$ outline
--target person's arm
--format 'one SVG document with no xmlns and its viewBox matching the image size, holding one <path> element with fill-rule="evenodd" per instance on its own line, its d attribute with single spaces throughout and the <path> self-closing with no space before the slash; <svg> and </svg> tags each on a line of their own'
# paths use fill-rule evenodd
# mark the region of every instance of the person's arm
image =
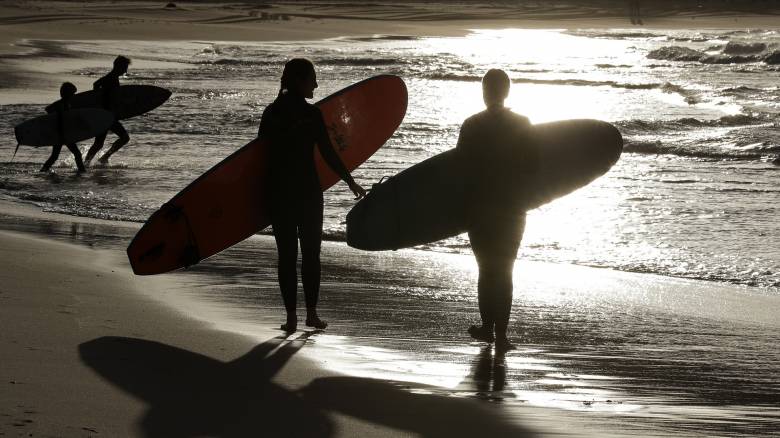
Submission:
<svg viewBox="0 0 780 438">
<path fill-rule="evenodd" d="M 527 173 L 537 173 L 539 170 L 540 155 L 539 148 L 533 138 L 532 130 L 532 126 L 528 118 L 524 116 L 520 116 L 520 131 L 522 139 L 521 143 L 524 147 L 524 158 L 522 161 L 523 166 L 522 170 Z"/>
<path fill-rule="evenodd" d="M 364 189 L 358 184 L 354 180 L 336 152 L 330 139 L 321 111 L 315 107 L 317 120 L 316 135 L 316 140 L 321 154 L 323 158 L 328 165 L 342 180 L 346 182 L 355 195 L 357 199 L 362 198 L 366 193 Z"/>
<path fill-rule="evenodd" d="M 45 107 L 45 111 L 49 114 L 57 111 L 59 106 L 61 102 L 61 100 L 58 100 L 49 105 Z"/>
<path fill-rule="evenodd" d="M 265 108 L 262 115 L 258 130 L 258 138 L 265 139 L 271 139 L 275 137 L 278 123 L 274 115 L 274 108 L 272 103 Z"/>
<path fill-rule="evenodd" d="M 473 137 L 472 118 L 467 118 L 460 127 L 458 139 L 456 144 L 456 148 L 462 153 L 471 152 L 474 148 L 474 142 L 472 138 Z"/>
<path fill-rule="evenodd" d="M 55 107 L 55 109 L 57 116 L 57 123 L 59 143 L 64 145 L 65 141 L 65 135 L 64 130 L 65 126 L 64 119 L 64 113 L 66 106 L 64 102 L 60 100 L 51 105 Z"/>
<path fill-rule="evenodd" d="M 93 89 L 95 89 L 96 90 L 104 87 L 104 83 L 106 79 L 106 76 L 104 76 L 100 78 L 93 83 Z"/>
</svg>

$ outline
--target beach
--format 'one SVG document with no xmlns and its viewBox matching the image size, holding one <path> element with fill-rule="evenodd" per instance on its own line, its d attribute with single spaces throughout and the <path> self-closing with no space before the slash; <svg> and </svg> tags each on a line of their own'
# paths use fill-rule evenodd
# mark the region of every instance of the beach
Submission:
<svg viewBox="0 0 780 438">
<path fill-rule="evenodd" d="M 763 365 L 774 363 L 776 352 L 766 350 L 779 330 L 775 316 L 777 296 L 734 294 L 732 288 L 590 269 L 545 266 L 568 280 L 552 279 L 543 271 L 523 276 L 523 306 L 515 311 L 525 327 L 524 342 L 500 360 L 461 333 L 452 339 L 442 321 L 469 319 L 475 304 L 454 302 L 434 310 L 422 294 L 404 301 L 382 299 L 383 289 L 407 280 L 395 276 L 411 265 L 431 266 L 428 254 L 409 254 L 357 265 L 362 253 L 334 243 L 322 250 L 330 265 L 322 310 L 332 324 L 326 332 L 300 332 L 288 337 L 276 329 L 282 307 L 262 304 L 248 309 L 229 305 L 240 284 L 214 281 L 222 267 L 205 261 L 197 272 L 151 277 L 133 277 L 120 246 L 138 225 L 71 217 L 4 202 L 2 220 L 2 281 L 3 358 L 2 377 L 7 389 L 0 405 L 4 419 L 2 431 L 8 435 L 59 436 L 243 436 L 261 432 L 308 436 L 464 436 L 478 432 L 515 436 L 664 436 L 673 431 L 695 437 L 721 433 L 745 436 L 771 434 L 777 417 L 775 381 L 765 381 Z M 273 280 L 252 285 L 262 301 L 278 301 Z M 665 318 L 664 330 L 635 332 L 651 316 Z M 274 277 L 273 261 L 270 256 L 253 267 L 261 277 Z M 676 344 L 657 351 L 657 338 L 677 331 Z M 620 313 L 627 319 L 617 331 L 602 325 Z M 737 334 L 739 346 L 713 346 Z M 273 252 L 272 242 L 262 237 L 252 243 Z M 354 312 L 371 314 L 372 328 Z M 752 352 L 747 357 L 731 348 Z M 348 272 L 356 264 L 363 272 Z M 721 363 L 725 356 L 737 363 Z M 552 295 L 550 285 L 561 289 Z"/>
<path fill-rule="evenodd" d="M 778 42 L 776 16 L 739 11 L 720 14 L 656 14 L 640 29 L 608 11 L 394 3 L 365 5 L 308 3 L 234 4 L 122 2 L 104 3 L 12 1 L 0 5 L 0 100 L 3 132 L 52 101 L 60 82 L 70 80 L 84 91 L 121 49 L 134 58 L 127 83 L 154 83 L 174 90 L 174 97 L 157 111 L 128 123 L 134 141 L 106 166 L 77 177 L 66 151 L 50 175 L 36 173 L 48 150 L 23 148 L 14 160 L 11 135 L 1 142 L 0 231 L 0 385 L 0 436 L 672 436 L 772 436 L 780 419 L 777 341 L 780 337 L 776 208 L 776 137 L 778 88 L 770 83 L 775 66 L 766 62 Z M 503 356 L 470 339 L 465 329 L 478 320 L 475 262 L 464 236 L 414 249 L 366 254 L 344 243 L 344 216 L 354 201 L 343 183 L 327 193 L 321 313 L 331 324 L 326 331 L 301 330 L 287 337 L 278 329 L 284 314 L 277 282 L 274 237 L 261 233 L 187 270 L 151 277 L 133 276 L 124 250 L 147 216 L 182 187 L 256 135 L 260 112 L 276 93 L 278 69 L 287 53 L 303 46 L 324 72 L 319 98 L 367 76 L 389 72 L 405 77 L 412 93 L 409 112 L 397 135 L 355 175 L 365 186 L 454 145 L 459 123 L 477 107 L 455 107 L 479 91 L 477 71 L 497 59 L 508 59 L 521 96 L 566 96 L 571 106 L 513 103 L 536 122 L 579 117 L 593 110 L 576 101 L 597 102 L 596 117 L 616 123 L 627 140 L 627 150 L 615 169 L 586 189 L 532 213 L 514 277 L 515 289 L 510 335 L 518 347 Z M 558 62 L 554 53 L 521 52 L 520 63 L 508 52 L 470 52 L 510 37 L 594 50 L 593 59 Z M 765 44 L 751 61 L 727 58 L 726 45 Z M 681 68 L 668 46 L 689 45 L 700 57 Z M 734 64 L 711 64 L 707 55 Z M 630 52 L 627 58 L 612 57 L 615 50 Z M 431 101 L 452 111 L 431 110 Z"/>
<path fill-rule="evenodd" d="M 39 212 L 32 208 L 3 204 L 3 229 L 19 230 L 1 232 L 3 269 L 1 291 L 3 328 L 2 339 L 4 396 L 0 399 L 1 431 L 8 436 L 245 436 L 264 433 L 298 436 L 406 436 L 410 433 L 430 436 L 487 433 L 516 436 L 590 436 L 591 432 L 578 432 L 585 420 L 542 409 L 499 409 L 476 399 L 433 395 L 437 387 L 412 382 L 354 377 L 324 366 L 318 354 L 296 354 L 317 342 L 316 332 L 303 332 L 287 337 L 267 321 L 238 324 L 219 310 L 199 308 L 197 304 L 168 296 L 173 289 L 192 287 L 192 282 L 160 277 L 133 277 L 123 255 L 104 235 L 109 228 L 116 239 L 136 228 Z M 358 346 L 352 359 L 331 350 L 332 360 L 358 368 L 370 362 L 371 357 L 360 357 Z M 31 231 L 38 226 L 50 227 L 51 233 Z M 565 427 L 551 423 L 569 422 Z"/>
</svg>

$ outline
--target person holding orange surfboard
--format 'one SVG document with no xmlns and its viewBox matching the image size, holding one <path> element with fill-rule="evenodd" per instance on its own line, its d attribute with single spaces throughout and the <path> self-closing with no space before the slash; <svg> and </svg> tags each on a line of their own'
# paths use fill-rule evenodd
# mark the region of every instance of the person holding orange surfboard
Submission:
<svg viewBox="0 0 780 438">
<path fill-rule="evenodd" d="M 332 144 L 320 109 L 305 100 L 313 97 L 313 91 L 318 87 L 314 65 L 308 59 L 296 58 L 286 62 L 282 75 L 280 91 L 276 99 L 263 111 L 258 137 L 270 140 L 271 221 L 278 251 L 278 278 L 287 316 L 287 322 L 280 327 L 288 333 L 297 330 L 297 251 L 299 238 L 302 255 L 302 280 L 307 311 L 306 325 L 323 330 L 328 324 L 317 315 L 320 281 L 320 255 L 323 220 L 323 197 L 314 159 L 314 148 L 316 144 L 325 161 L 347 184 L 358 200 L 367 193 L 351 176 L 339 157 Z"/>
</svg>

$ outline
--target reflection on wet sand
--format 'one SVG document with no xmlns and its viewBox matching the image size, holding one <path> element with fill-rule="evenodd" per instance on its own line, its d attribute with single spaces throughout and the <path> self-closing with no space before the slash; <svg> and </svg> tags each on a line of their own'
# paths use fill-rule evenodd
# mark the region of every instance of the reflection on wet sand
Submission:
<svg viewBox="0 0 780 438">
<path fill-rule="evenodd" d="M 296 392 L 271 380 L 316 332 L 306 332 L 290 338 L 281 336 L 265 341 L 240 358 L 226 363 L 199 354 L 156 342 L 133 338 L 103 337 L 81 344 L 78 349 L 83 362 L 112 384 L 141 399 L 149 406 L 140 424 L 146 436 L 217 436 L 230 437 L 263 435 L 282 436 L 333 436 L 336 432 L 327 412 L 339 412 L 374 423 L 426 436 L 463 436 L 469 432 L 497 436 L 534 436 L 529 430 L 497 412 L 468 400 L 413 394 L 394 384 L 381 380 L 352 377 L 320 377 Z M 376 409 L 375 400 L 381 400 L 381 409 Z"/>
</svg>

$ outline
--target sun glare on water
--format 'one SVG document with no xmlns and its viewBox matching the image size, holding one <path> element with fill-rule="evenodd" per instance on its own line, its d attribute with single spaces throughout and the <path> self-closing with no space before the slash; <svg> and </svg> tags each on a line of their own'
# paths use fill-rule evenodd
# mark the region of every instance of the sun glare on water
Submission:
<svg viewBox="0 0 780 438">
<path fill-rule="evenodd" d="M 575 118 L 589 118 L 608 119 L 617 114 L 615 107 L 620 105 L 620 91 L 605 94 L 602 89 L 609 86 L 607 78 L 603 78 L 605 85 L 589 87 L 568 86 L 567 81 L 583 80 L 586 75 L 591 82 L 601 79 L 593 60 L 603 63 L 616 63 L 639 62 L 639 55 L 632 53 L 627 42 L 616 40 L 581 38 L 563 33 L 559 30 L 502 29 L 498 30 L 475 30 L 466 38 L 440 38 L 427 40 L 420 50 L 432 53 L 451 53 L 472 67 L 473 76 L 464 75 L 462 83 L 454 86 L 450 93 L 439 93 L 447 100 L 439 103 L 439 107 L 447 107 L 449 116 L 455 120 L 464 118 L 484 108 L 478 83 L 481 74 L 492 68 L 500 68 L 506 71 L 514 83 L 505 105 L 526 116 L 536 123 Z"/>
</svg>

